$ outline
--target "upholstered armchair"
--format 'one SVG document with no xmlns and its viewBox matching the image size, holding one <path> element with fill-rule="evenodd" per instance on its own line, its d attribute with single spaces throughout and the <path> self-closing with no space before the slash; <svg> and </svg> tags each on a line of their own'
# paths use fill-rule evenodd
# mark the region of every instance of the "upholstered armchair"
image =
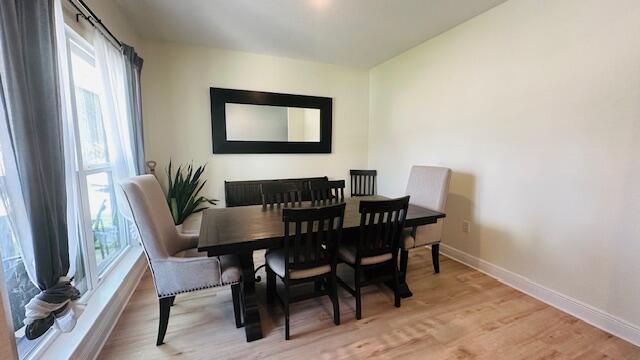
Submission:
<svg viewBox="0 0 640 360">
<path fill-rule="evenodd" d="M 176 295 L 183 293 L 220 286 L 231 285 L 236 326 L 241 326 L 240 311 L 240 287 L 241 271 L 234 256 L 207 257 L 205 253 L 197 252 L 198 233 L 191 231 L 180 234 L 174 224 L 165 197 L 157 180 L 153 175 L 143 175 L 129 179 L 121 184 L 132 211 L 134 220 L 140 234 L 141 241 L 153 279 L 160 306 L 160 317 L 157 341 L 156 345 L 162 345 L 167 328 L 170 309 L 174 302 Z"/>
<path fill-rule="evenodd" d="M 446 204 L 451 174 L 451 170 L 443 167 L 425 166 L 413 166 L 411 170 L 406 192 L 410 197 L 410 203 L 416 205 L 434 210 L 443 212 Z M 441 240 L 444 219 L 439 219 L 437 223 L 410 229 L 405 229 L 401 243 L 401 251 L 400 264 L 402 274 L 406 274 L 409 250 L 418 247 L 431 246 L 432 258 L 435 273 L 439 273 L 439 244 Z"/>
</svg>

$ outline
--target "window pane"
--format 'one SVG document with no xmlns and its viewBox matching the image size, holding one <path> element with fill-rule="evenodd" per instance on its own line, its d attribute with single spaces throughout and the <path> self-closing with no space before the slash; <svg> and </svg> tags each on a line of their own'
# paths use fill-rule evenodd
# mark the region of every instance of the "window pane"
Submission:
<svg viewBox="0 0 640 360">
<path fill-rule="evenodd" d="M 107 163 L 108 159 L 104 128 L 102 122 L 99 99 L 97 95 L 77 86 L 76 91 L 76 98 L 78 122 L 83 162 L 85 168 Z"/>
<path fill-rule="evenodd" d="M 79 290 L 82 295 L 88 291 L 88 283 L 84 266 L 84 256 L 81 248 L 79 245 L 75 262 L 76 260 L 76 272 L 73 279 L 73 285 Z"/>
<path fill-rule="evenodd" d="M 102 120 L 98 90 L 98 84 L 100 84 L 100 78 L 91 56 L 77 46 L 71 45 L 71 60 L 74 84 L 77 116 L 81 150 L 84 168 L 89 168 L 108 163 L 108 156 L 106 143 L 104 126 Z"/>
<path fill-rule="evenodd" d="M 119 224 L 119 217 L 115 207 L 113 183 L 109 172 L 101 172 L 86 176 L 91 219 L 91 225 L 97 266 L 101 270 L 127 245 L 126 238 L 126 231 L 121 231 Z"/>
<path fill-rule="evenodd" d="M 2 257 L 2 263 L 4 274 L 5 286 L 7 291 L 10 305 L 13 326 L 14 330 L 18 330 L 24 326 L 23 321 L 25 317 L 25 306 L 33 296 L 34 296 L 40 291 L 31 281 L 28 276 L 20 254 L 18 242 L 11 227 L 11 223 L 9 218 L 10 204 L 8 200 L 5 184 L 5 172 L 2 152 L 0 152 L 0 196 L 3 196 L 0 200 L 0 253 Z"/>
<path fill-rule="evenodd" d="M 12 321 L 14 330 L 18 330 L 24 326 L 23 321 L 25 317 L 25 305 L 30 301 L 32 297 L 39 293 L 39 289 L 32 283 L 28 276 L 21 258 L 17 244 L 10 227 L 10 223 L 3 205 L 0 202 L 0 251 L 2 254 L 2 262 L 5 280 L 5 285 L 7 290 L 11 311 Z"/>
</svg>

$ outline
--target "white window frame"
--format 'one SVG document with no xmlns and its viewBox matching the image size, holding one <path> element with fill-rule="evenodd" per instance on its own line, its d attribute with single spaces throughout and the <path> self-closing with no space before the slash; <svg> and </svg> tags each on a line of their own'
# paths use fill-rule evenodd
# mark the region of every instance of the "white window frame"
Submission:
<svg viewBox="0 0 640 360">
<path fill-rule="evenodd" d="M 84 278 L 82 282 L 86 282 L 86 290 L 77 303 L 104 309 L 107 305 L 103 303 L 106 296 L 114 296 L 129 272 L 134 269 L 142 255 L 140 246 L 131 235 L 130 225 L 120 214 L 119 231 L 120 235 L 127 243 L 110 259 L 99 267 L 96 260 L 89 199 L 89 192 L 86 179 L 89 175 L 106 172 L 114 189 L 111 191 L 112 205 L 117 206 L 115 198 L 115 185 L 112 174 L 112 168 L 109 163 L 84 168 L 80 137 L 80 131 L 77 113 L 75 93 L 75 86 L 71 61 L 68 61 L 68 67 L 69 79 L 61 79 L 70 81 L 70 97 L 76 146 L 75 173 L 66 176 L 77 176 L 80 200 L 78 218 L 79 233 L 78 238 L 79 243 L 78 256 L 82 256 L 82 264 L 84 271 Z M 19 355 L 26 359 L 34 359 L 45 355 L 51 346 L 56 346 L 56 340 L 62 335 L 71 336 L 76 342 L 80 342 L 82 337 L 86 336 L 86 330 L 79 329 L 80 333 L 63 334 L 53 327 L 41 337 L 37 341 L 27 352 Z M 65 31 L 65 42 L 67 54 L 71 54 L 71 44 L 81 50 L 94 61 L 93 46 L 73 29 L 67 25 Z M 24 336 L 25 327 L 14 329 L 15 340 Z M 88 318 L 97 316 L 87 314 L 84 321 L 94 321 Z M 69 347 L 64 345 L 64 350 Z M 3 280 L 0 286 L 4 286 Z"/>
<path fill-rule="evenodd" d="M 131 240 L 122 217 L 119 226 L 119 235 L 128 242 L 113 258 L 98 266 L 96 258 L 89 201 L 89 192 L 87 186 L 87 176 L 99 173 L 107 173 L 111 185 L 115 186 L 112 175 L 112 167 L 110 163 L 105 163 L 85 168 L 82 153 L 78 117 L 76 103 L 75 85 L 73 75 L 72 63 L 68 60 L 72 108 L 72 114 L 74 121 L 74 131 L 76 139 L 76 174 L 78 183 L 80 199 L 80 212 L 79 216 L 80 230 L 80 249 L 82 253 L 85 276 L 87 283 L 87 291 L 79 301 L 87 300 L 93 292 L 113 270 L 131 248 Z M 95 63 L 92 45 L 71 28 L 67 26 L 65 31 L 66 39 L 67 53 L 71 55 L 73 46 L 75 54 L 79 51 L 91 63 Z M 113 189 L 111 195 L 113 206 L 117 206 Z"/>
</svg>

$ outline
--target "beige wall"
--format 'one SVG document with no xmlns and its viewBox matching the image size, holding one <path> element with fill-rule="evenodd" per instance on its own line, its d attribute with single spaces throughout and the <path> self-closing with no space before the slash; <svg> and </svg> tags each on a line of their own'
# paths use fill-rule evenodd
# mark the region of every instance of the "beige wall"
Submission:
<svg viewBox="0 0 640 360">
<path fill-rule="evenodd" d="M 367 158 L 368 91 L 368 70 L 238 52 L 157 42 L 145 41 L 142 47 L 142 55 L 145 60 L 142 77 L 143 89 L 144 125 L 146 159 L 158 161 L 158 171 L 163 178 L 166 165 L 171 158 L 174 163 L 208 163 L 206 195 L 223 200 L 225 180 L 239 180 L 327 175 L 335 178 L 346 179 L 349 169 L 366 166 Z M 212 154 L 210 102 L 209 87 L 217 87 L 332 97 L 333 101 L 333 138 L 331 154 L 268 154 L 230 155 Z"/>
<path fill-rule="evenodd" d="M 443 242 L 451 246 L 523 276 L 535 282 L 640 326 L 640 240 L 640 1 L 565 0 L 561 1 L 512 0 L 372 69 L 370 79 L 369 167 L 378 169 L 381 194 L 401 195 L 412 164 L 440 164 L 454 169 Z M 473 221 L 471 234 L 461 232 L 463 218 Z"/>
<path fill-rule="evenodd" d="M 124 14 L 114 0 L 84 0 L 87 4 L 117 38 L 121 41 L 137 49 L 141 41 L 134 29 L 132 24 Z M 81 22 L 86 23 L 82 19 Z"/>
<path fill-rule="evenodd" d="M 143 85 L 146 157 L 158 161 L 161 173 L 170 156 L 177 162 L 209 163 L 207 195 L 223 199 L 223 180 L 320 175 L 345 178 L 350 167 L 378 168 L 380 193 L 399 196 L 404 189 L 411 164 L 440 164 L 454 169 L 444 243 L 640 326 L 640 288 L 632 281 L 640 277 L 640 160 L 640 20 L 640 2 L 633 0 L 511 0 L 371 70 L 367 70 L 228 51 L 139 40 L 113 2 L 87 0 L 89 4 L 118 36 L 136 46 L 144 58 Z M 214 86 L 334 97 L 333 153 L 329 155 L 212 155 L 208 88 Z M 470 235 L 460 232 L 463 219 L 473 221 Z"/>
</svg>

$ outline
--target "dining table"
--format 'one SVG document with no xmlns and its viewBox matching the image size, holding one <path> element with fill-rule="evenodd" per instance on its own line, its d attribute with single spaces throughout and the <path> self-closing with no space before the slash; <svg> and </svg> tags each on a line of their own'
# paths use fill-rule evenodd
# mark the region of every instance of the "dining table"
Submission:
<svg viewBox="0 0 640 360">
<path fill-rule="evenodd" d="M 263 338 L 258 302 L 255 289 L 255 270 L 253 258 L 253 252 L 257 250 L 278 248 L 283 246 L 284 234 L 284 227 L 282 219 L 282 211 L 283 207 L 255 205 L 224 208 L 211 208 L 204 210 L 201 224 L 198 251 L 207 252 L 208 256 L 217 256 L 233 254 L 238 256 L 242 273 L 242 297 L 243 315 L 246 338 L 248 342 Z M 343 238 L 352 238 L 358 234 L 360 224 L 359 201 L 370 200 L 385 200 L 390 198 L 378 195 L 373 196 L 352 197 L 344 199 L 346 205 L 343 226 Z M 446 217 L 444 213 L 415 205 L 409 204 L 405 221 L 405 228 L 416 228 L 420 226 L 436 223 L 438 219 Z M 412 295 L 405 281 L 401 281 L 401 293 L 404 298 Z M 312 207 L 311 202 L 303 202 L 299 207 Z M 400 277 L 405 280 L 405 275 Z"/>
</svg>

